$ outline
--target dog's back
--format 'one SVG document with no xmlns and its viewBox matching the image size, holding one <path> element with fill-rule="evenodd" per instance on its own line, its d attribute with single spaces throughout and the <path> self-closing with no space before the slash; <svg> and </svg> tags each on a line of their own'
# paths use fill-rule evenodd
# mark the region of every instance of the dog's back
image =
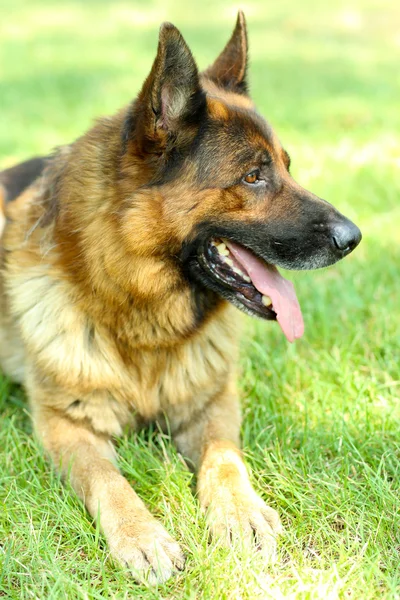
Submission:
<svg viewBox="0 0 400 600">
<path fill-rule="evenodd" d="M 42 172 L 46 164 L 46 157 L 35 157 L 5 170 L 0 171 L 0 186 L 2 186 L 4 197 L 4 202 L 6 203 L 18 197 Z"/>
<path fill-rule="evenodd" d="M 35 157 L 10 168 L 0 171 L 0 236 L 5 225 L 6 209 L 6 204 L 15 199 L 40 176 L 46 164 L 46 159 L 43 157 Z"/>
</svg>

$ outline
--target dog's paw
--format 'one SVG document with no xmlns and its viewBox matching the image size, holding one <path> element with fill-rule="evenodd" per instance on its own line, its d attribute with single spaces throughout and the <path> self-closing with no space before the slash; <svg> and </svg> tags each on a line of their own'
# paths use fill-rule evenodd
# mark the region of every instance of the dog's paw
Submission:
<svg viewBox="0 0 400 600">
<path fill-rule="evenodd" d="M 185 557 L 179 545 L 156 519 L 150 515 L 144 519 L 138 519 L 135 523 L 125 524 L 118 528 L 109 541 L 111 553 L 114 559 L 128 568 L 133 577 L 139 581 L 147 581 L 153 584 L 166 582 L 176 571 L 184 570 Z"/>
<path fill-rule="evenodd" d="M 276 558 L 276 537 L 283 531 L 278 513 L 267 505 L 257 494 L 251 486 L 245 482 L 248 485 L 243 485 L 242 489 L 233 489 L 229 486 L 222 486 L 212 492 L 208 500 L 201 503 L 206 512 L 207 522 L 214 540 L 217 539 L 225 545 L 232 545 L 243 544 L 247 549 L 261 552 L 265 560 L 272 561 Z"/>
</svg>

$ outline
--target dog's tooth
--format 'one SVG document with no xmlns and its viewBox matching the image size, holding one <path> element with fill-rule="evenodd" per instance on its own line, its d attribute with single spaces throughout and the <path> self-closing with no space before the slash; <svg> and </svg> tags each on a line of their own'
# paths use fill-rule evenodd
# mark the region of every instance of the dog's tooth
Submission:
<svg viewBox="0 0 400 600">
<path fill-rule="evenodd" d="M 218 252 L 223 256 L 229 256 L 229 251 L 224 243 L 221 243 L 217 245 Z"/>
<path fill-rule="evenodd" d="M 270 297 L 265 295 L 262 295 L 262 304 L 267 307 L 268 307 L 272 305 L 272 301 Z"/>
<path fill-rule="evenodd" d="M 243 280 L 249 283 L 251 282 L 251 278 L 238 268 L 234 266 L 233 269 Z"/>
</svg>

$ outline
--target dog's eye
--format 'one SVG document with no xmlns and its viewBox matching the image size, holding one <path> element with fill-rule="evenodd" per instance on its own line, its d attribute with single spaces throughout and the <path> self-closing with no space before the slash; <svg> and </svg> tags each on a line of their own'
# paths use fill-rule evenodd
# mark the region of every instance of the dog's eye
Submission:
<svg viewBox="0 0 400 600">
<path fill-rule="evenodd" d="M 259 169 L 256 169 L 247 174 L 243 179 L 244 182 L 250 184 L 255 184 L 259 182 L 260 181 L 259 177 L 260 173 Z"/>
</svg>

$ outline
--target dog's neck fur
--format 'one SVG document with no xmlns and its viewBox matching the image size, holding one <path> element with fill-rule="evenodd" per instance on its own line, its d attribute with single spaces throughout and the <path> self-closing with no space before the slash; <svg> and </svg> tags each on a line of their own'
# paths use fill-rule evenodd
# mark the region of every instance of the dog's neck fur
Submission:
<svg viewBox="0 0 400 600">
<path fill-rule="evenodd" d="M 171 241 L 172 231 L 156 232 L 148 228 L 155 225 L 160 206 L 156 191 L 138 189 L 132 194 L 132 181 L 140 180 L 147 175 L 139 172 L 133 159 L 128 166 L 121 156 L 121 132 L 125 116 L 122 110 L 116 117 L 99 121 L 94 128 L 70 147 L 62 148 L 56 155 L 42 178 L 40 203 L 46 212 L 40 216 L 42 242 L 46 240 L 47 256 L 71 285 L 81 309 L 96 323 L 106 326 L 113 334 L 122 352 L 128 356 L 132 347 L 168 347 L 182 342 L 182 338 L 190 338 L 214 316 L 226 307 L 227 303 L 205 288 L 194 290 L 183 274 L 176 257 L 162 254 L 162 236 Z M 124 214 L 134 206 L 134 218 L 130 215 L 129 227 L 136 221 L 137 227 L 121 236 L 120 232 L 124 225 Z M 151 236 L 157 235 L 160 240 L 160 254 L 154 254 L 154 241 Z M 124 241 L 131 235 L 134 243 L 128 248 Z"/>
</svg>

